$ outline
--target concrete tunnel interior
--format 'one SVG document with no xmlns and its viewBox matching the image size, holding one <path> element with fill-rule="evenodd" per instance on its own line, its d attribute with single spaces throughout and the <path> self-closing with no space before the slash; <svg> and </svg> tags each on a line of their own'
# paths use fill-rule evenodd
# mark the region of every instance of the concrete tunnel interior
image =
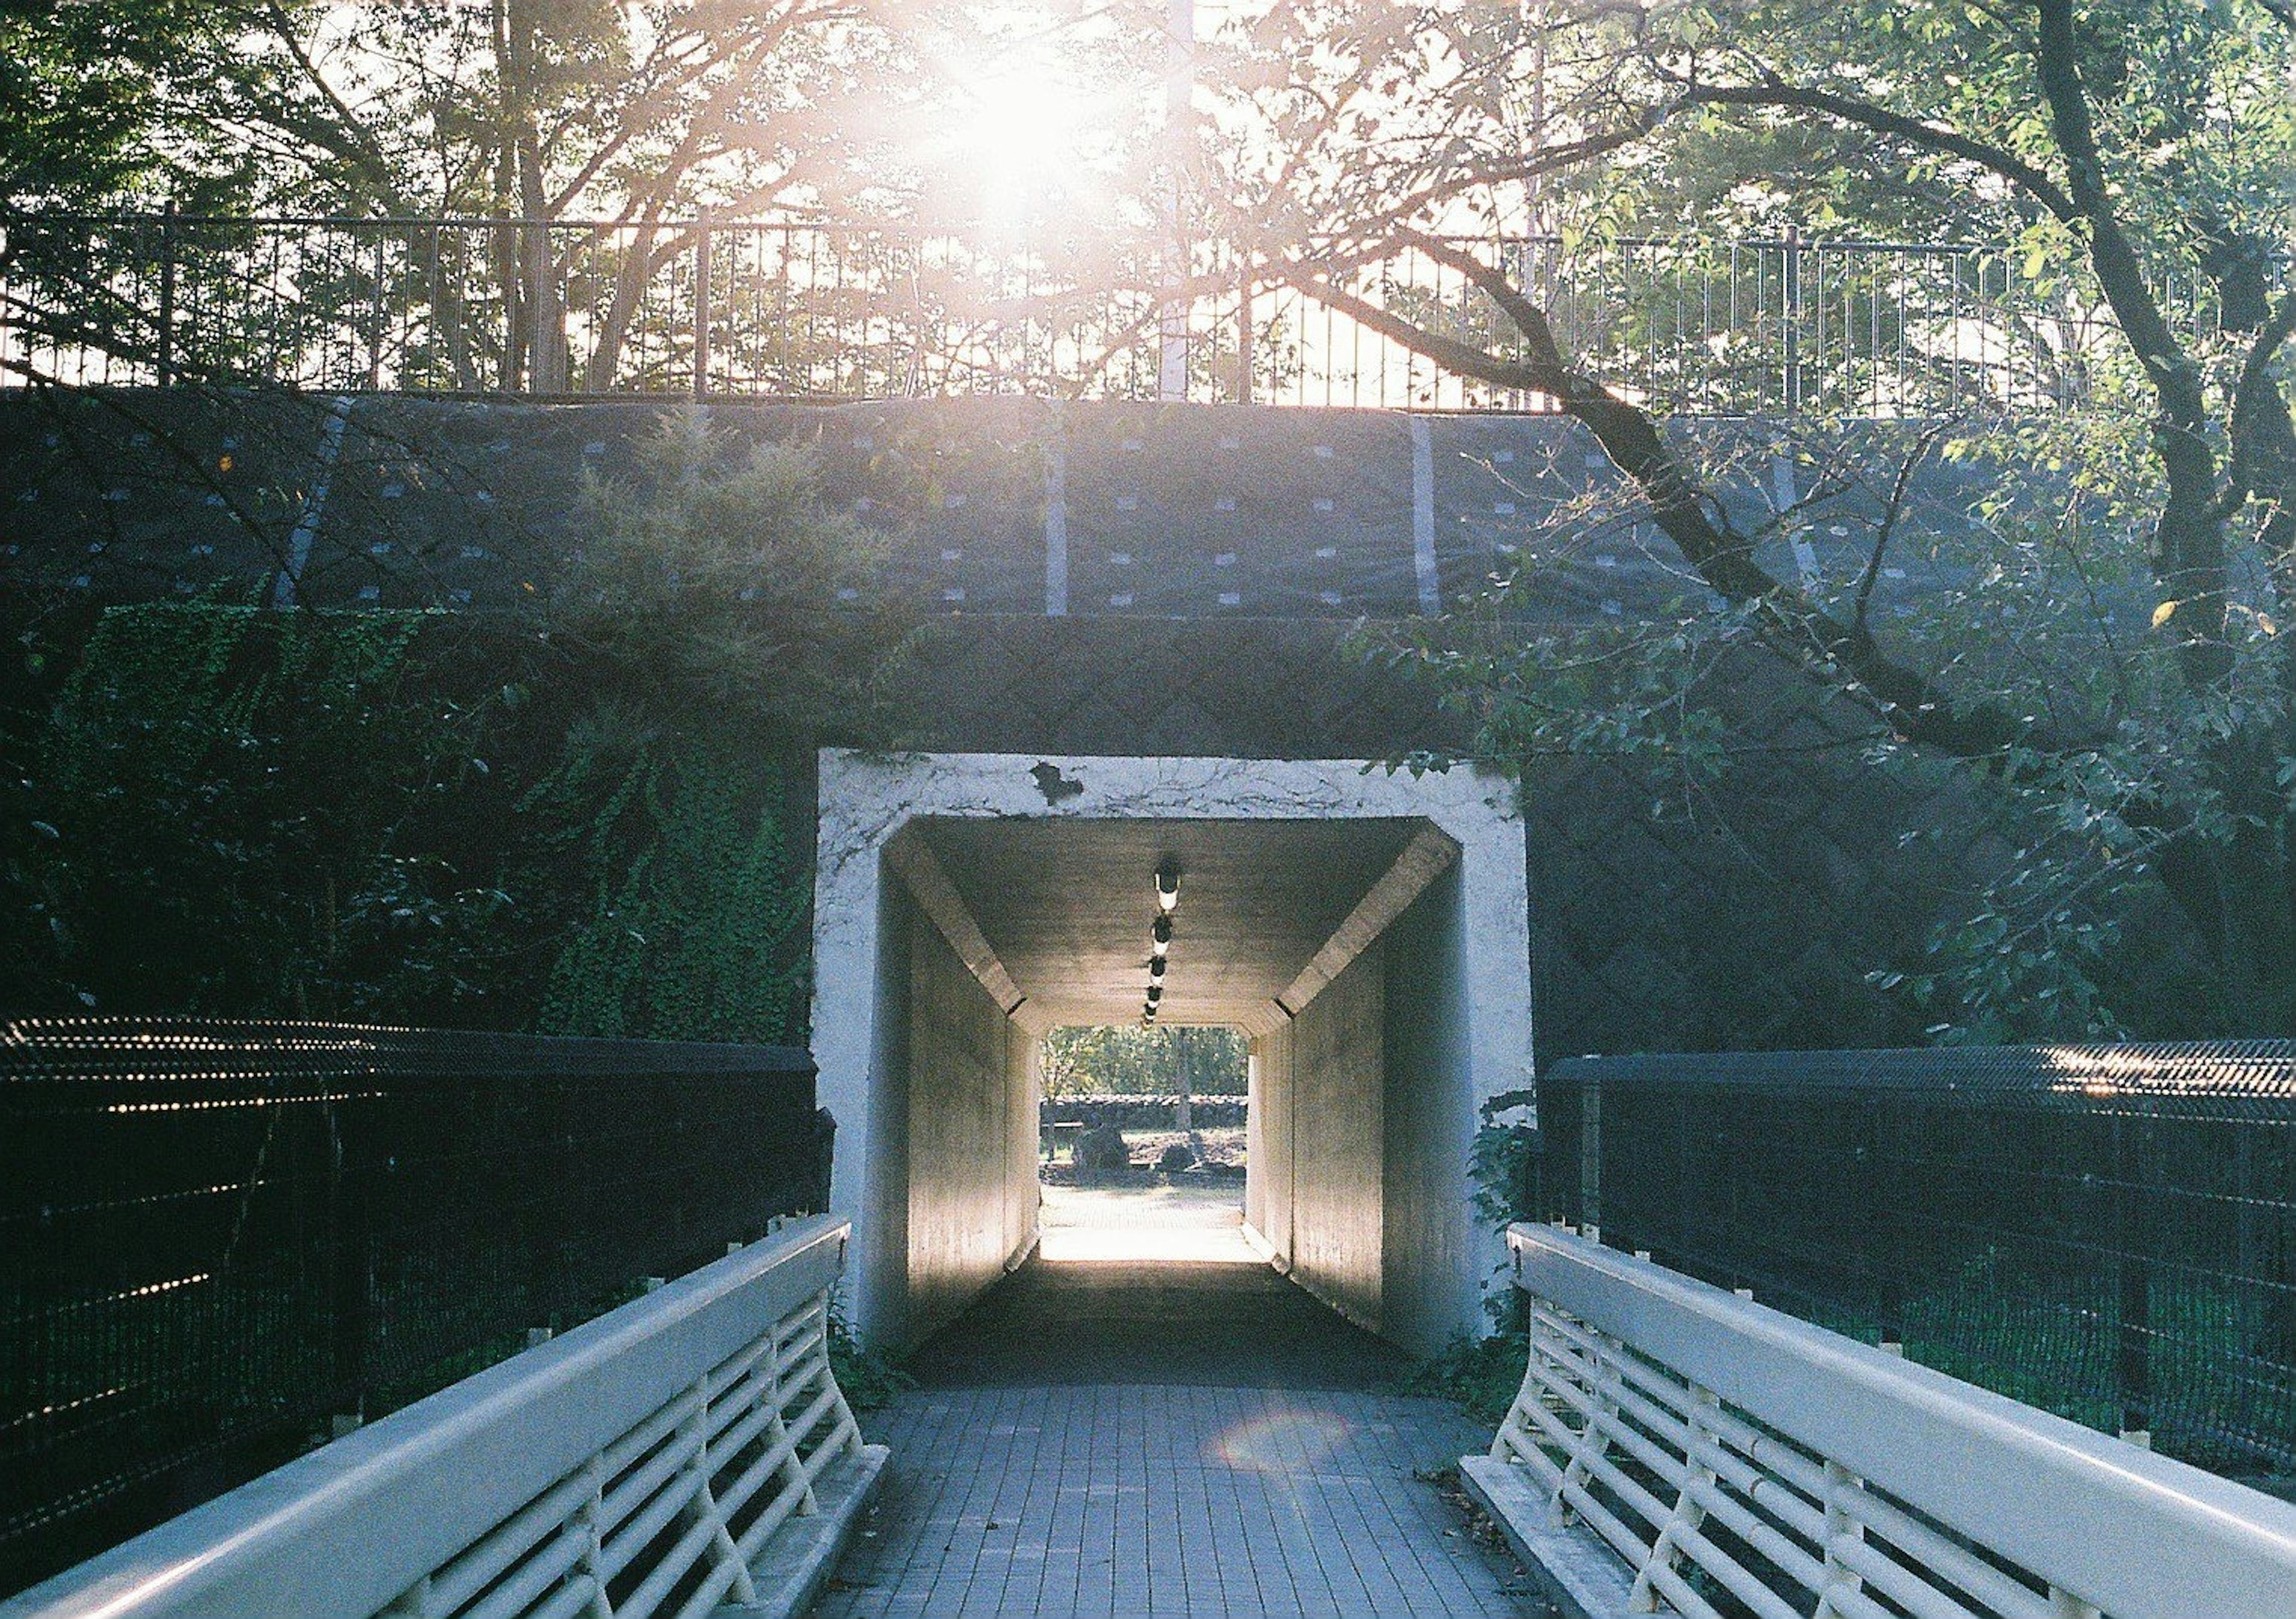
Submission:
<svg viewBox="0 0 2296 1619">
<path fill-rule="evenodd" d="M 1485 1103 L 1529 1083 L 1530 993 L 1522 829 L 1512 783 L 1463 770 L 1416 777 L 1352 762 L 868 754 L 828 749 L 821 756 L 813 1037 L 822 1099 L 838 1122 L 832 1203 L 855 1226 L 845 1309 L 864 1335 L 906 1346 L 929 1337 L 1029 1256 L 1038 1236 L 1038 1051 L 1051 1027 L 1137 1020 L 1147 984 L 1159 869 L 1177 872 L 1179 890 L 1159 1023 L 1234 1026 L 1250 1040 L 1245 1235 L 1271 1263 L 1344 1316 L 1416 1354 L 1479 1329 L 1502 1256 L 1497 1234 L 1475 1219 L 1469 1157 Z"/>
</svg>

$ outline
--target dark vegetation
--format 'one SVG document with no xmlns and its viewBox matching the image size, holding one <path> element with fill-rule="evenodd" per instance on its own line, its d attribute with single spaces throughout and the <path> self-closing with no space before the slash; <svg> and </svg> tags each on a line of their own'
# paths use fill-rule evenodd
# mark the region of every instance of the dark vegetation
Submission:
<svg viewBox="0 0 2296 1619">
<path fill-rule="evenodd" d="M 824 734 L 865 740 L 884 720 L 867 695 L 900 630 L 741 597 L 725 576 L 765 556 L 792 595 L 873 565 L 873 549 L 815 503 L 803 454 L 773 446 L 739 456 L 692 421 L 673 417 L 647 452 L 645 485 L 587 492 L 594 570 L 580 601 L 544 602 L 527 615 L 278 610 L 226 601 L 96 609 L 18 600 L 4 724 L 9 805 L 0 845 L 0 1004 L 16 1010 L 324 1018 L 568 1034 L 802 1043 L 807 990 L 811 745 Z"/>
</svg>

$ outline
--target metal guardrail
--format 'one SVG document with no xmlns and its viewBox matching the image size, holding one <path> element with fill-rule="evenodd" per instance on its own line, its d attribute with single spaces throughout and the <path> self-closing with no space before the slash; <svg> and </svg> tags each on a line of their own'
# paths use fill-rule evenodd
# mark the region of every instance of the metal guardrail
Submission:
<svg viewBox="0 0 2296 1619">
<path fill-rule="evenodd" d="M 314 389 L 846 399 L 972 394 L 1144 398 L 1412 410 L 1547 410 L 1551 398 L 1450 376 L 1319 299 L 1240 261 L 1226 243 L 1203 244 L 1177 285 L 1161 251 L 1078 234 L 1025 241 L 911 225 L 697 218 L 669 222 L 457 218 L 219 217 L 170 214 L 121 217 L 33 216 L 0 222 L 0 374 L 88 384 L 269 381 Z M 1529 289 L 1587 369 L 1675 413 L 1902 415 L 1995 405 L 2039 408 L 2079 398 L 2114 328 L 2073 278 L 2029 274 L 2021 252 L 1992 244 L 1802 240 L 1458 239 Z M 1326 266 L 1332 285 L 1444 333 L 1512 355 L 1514 339 L 1496 308 L 1453 268 L 1407 251 Z M 2198 280 L 2164 277 L 2161 296 L 2196 332 L 2211 323 L 2210 294 Z"/>
<path fill-rule="evenodd" d="M 2286 1619 L 2296 1607 L 2296 1507 L 2074 1425 L 1563 1231 L 1516 1225 L 1508 1239 L 1529 1319 L 1527 1378 L 1487 1457 L 1466 1460 L 1464 1476 L 1531 1556 L 1555 1568 L 1558 1532 L 1581 1525 L 1617 1556 L 1610 1585 L 1623 1612 L 1664 1604 L 1693 1619 L 1748 1612 L 1770 1619 Z"/>
<path fill-rule="evenodd" d="M 762 1233 L 769 1218 L 825 1206 L 831 1128 L 815 1107 L 809 1057 L 779 1048 L 545 1039 L 344 1026 L 94 1019 L 25 1020 L 0 1027 L 0 1592 L 14 1589 L 276 1464 L 323 1436 L 515 1351 L 533 1330 L 567 1328 L 628 1297 L 645 1278 L 677 1276 Z"/>
<path fill-rule="evenodd" d="M 2143 1433 L 2166 1452 L 2232 1476 L 2296 1476 L 2296 1043 L 2255 1042 L 1588 1058 L 1557 1064 L 1539 1083 L 1544 1180 L 1535 1207 L 1724 1287 L 1748 1286 L 1767 1302 L 1866 1342 L 1901 1345 L 1911 1358 L 2109 1432 Z"/>
<path fill-rule="evenodd" d="M 815 1216 L 311 1453 L 0 1606 L 5 1619 L 532 1619 L 576 1613 L 607 1619 L 709 1614 L 729 1603 L 767 1615 L 801 1613 L 882 1462 L 882 1449 L 865 1446 L 827 1359 L 828 1312 L 850 1228 Z"/>
</svg>

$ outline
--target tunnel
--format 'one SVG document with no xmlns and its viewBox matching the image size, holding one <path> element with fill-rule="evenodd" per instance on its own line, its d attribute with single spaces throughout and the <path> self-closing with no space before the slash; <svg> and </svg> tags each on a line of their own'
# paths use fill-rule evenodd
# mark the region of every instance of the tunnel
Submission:
<svg viewBox="0 0 2296 1619">
<path fill-rule="evenodd" d="M 1152 983 L 1160 1026 L 1231 1026 L 1250 1041 L 1245 1237 L 1268 1263 L 1349 1320 L 1414 1354 L 1480 1329 L 1503 1259 L 1496 1231 L 1476 1218 L 1470 1161 L 1475 1131 L 1496 1099 L 1527 1091 L 1531 1069 L 1531 997 L 1523 831 L 1513 782 L 1464 768 L 1417 775 L 1358 762 L 827 751 L 819 755 L 813 1035 L 821 1100 L 838 1122 L 832 1203 L 855 1227 L 844 1308 L 856 1331 L 892 1346 L 914 1345 L 952 1320 L 1032 1254 L 1037 1239 L 1038 1050 L 1052 1027 L 1137 1022 Z M 1158 916 L 1171 922 L 1166 971 L 1151 976 Z"/>
</svg>

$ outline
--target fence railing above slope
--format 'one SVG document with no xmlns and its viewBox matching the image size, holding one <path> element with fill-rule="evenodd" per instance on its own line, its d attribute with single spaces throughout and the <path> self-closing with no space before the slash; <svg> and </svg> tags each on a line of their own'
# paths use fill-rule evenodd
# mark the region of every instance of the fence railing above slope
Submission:
<svg viewBox="0 0 2296 1619">
<path fill-rule="evenodd" d="M 527 1619 L 577 1615 L 611 1619 L 738 1612 L 788 1619 L 804 1612 L 883 1462 L 883 1450 L 865 1446 L 828 1359 L 829 1310 L 849 1231 L 845 1222 L 817 1216 L 800 1222 L 210 1501 L 0 1607 L 0 1619 Z"/>
<path fill-rule="evenodd" d="M 758 1237 L 773 1217 L 826 1207 L 831 1124 L 815 1107 L 810 1058 L 785 1048 L 536 1038 L 316 1024 L 156 1022 L 105 1018 L 20 1021 L 0 1028 L 0 1591 L 11 1590 L 285 1460 L 320 1437 L 513 1352 L 534 1332 L 563 1328 Z"/>
<path fill-rule="evenodd" d="M 2234 1476 L 2296 1476 L 2296 1043 L 2263 1043 L 1586 1058 L 1560 1063 L 1539 1081 L 1541 1212 L 1715 1284 L 1748 1288 L 1766 1304 L 2107 1432 L 2144 1434 L 2162 1451 Z"/>
<path fill-rule="evenodd" d="M 2285 1619 L 2296 1599 L 2296 1507 L 1883 1353 L 1565 1231 L 1517 1225 L 1508 1239 L 1529 1320 L 1527 1375 L 1487 1457 L 1464 1459 L 1462 1476 L 1533 1562 L 1595 1612 L 1669 1610 L 1698 1619 L 1751 1614 L 1774 1619 Z M 1611 1554 L 1587 1563 L 1590 1538 Z"/>
<path fill-rule="evenodd" d="M 1450 376 L 1289 281 L 1243 266 L 1223 244 L 1205 244 L 1177 288 L 1152 250 L 1075 238 L 1027 241 L 907 225 L 701 218 L 658 223 L 469 218 L 218 217 L 29 216 L 0 221 L 0 372 L 77 383 L 279 382 L 310 389 L 849 399 L 976 394 L 1144 398 L 1420 410 L 1549 410 L 1551 398 Z M 2114 337 L 2110 317 L 2075 278 L 2029 273 L 2021 253 L 1993 244 L 1808 240 L 1586 241 L 1521 236 L 1458 239 L 1529 290 L 1587 370 L 1674 413 L 1905 415 L 1995 405 L 2038 408 L 2080 398 Z M 1453 337 L 1517 352 L 1495 307 L 1453 267 L 1406 251 L 1323 268 L 1332 285 Z M 2161 292 L 2177 320 L 2197 332 L 2210 325 L 2210 297 L 2199 282 L 2164 276 Z"/>
</svg>

